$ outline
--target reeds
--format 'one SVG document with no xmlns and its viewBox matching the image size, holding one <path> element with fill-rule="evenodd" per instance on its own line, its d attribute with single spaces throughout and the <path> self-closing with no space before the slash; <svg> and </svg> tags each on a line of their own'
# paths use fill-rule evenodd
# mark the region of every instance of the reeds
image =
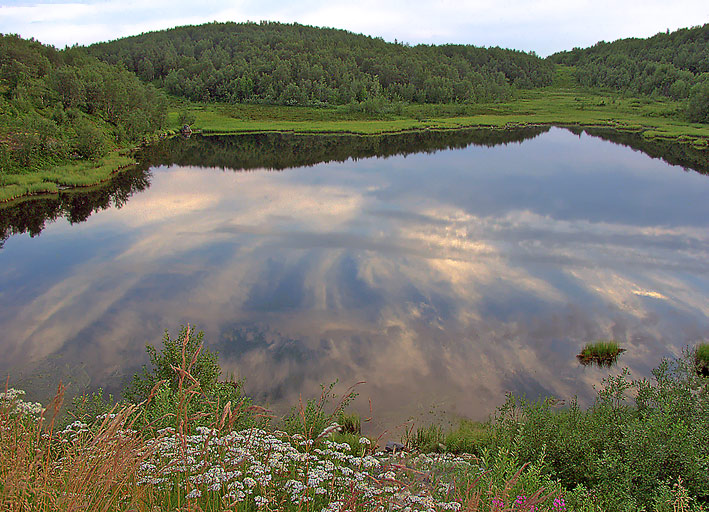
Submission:
<svg viewBox="0 0 709 512">
<path fill-rule="evenodd" d="M 64 387 L 60 384 L 55 396 L 48 408 L 37 413 L 21 412 L 24 402 L 17 398 L 0 402 L 0 509 L 10 512 L 35 510 L 102 511 L 126 509 L 141 502 L 149 489 L 140 487 L 136 482 L 141 462 L 151 455 L 142 438 L 131 429 L 138 405 L 118 408 L 90 428 L 79 421 L 60 431 L 55 429 L 56 419 L 63 403 Z M 12 391 L 6 387 L 5 396 Z"/>
</svg>

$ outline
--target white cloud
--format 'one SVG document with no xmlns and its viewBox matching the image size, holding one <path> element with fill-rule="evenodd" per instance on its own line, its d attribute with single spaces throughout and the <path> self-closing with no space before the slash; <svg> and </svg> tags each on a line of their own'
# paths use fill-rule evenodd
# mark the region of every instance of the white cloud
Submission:
<svg viewBox="0 0 709 512">
<path fill-rule="evenodd" d="M 703 0 L 682 0 L 673 2 L 632 0 L 619 2 L 610 0 L 569 2 L 560 0 L 541 0 L 533 2 L 518 0 L 502 2 L 489 0 L 387 1 L 366 0 L 359 2 L 313 0 L 300 2 L 242 0 L 238 1 L 207 0 L 198 3 L 181 0 L 169 1 L 105 0 L 81 2 L 16 2 L 11 5 L 0 5 L 0 33 L 16 33 L 61 47 L 75 43 L 86 44 L 175 26 L 216 21 L 253 21 L 266 20 L 301 23 L 347 29 L 355 32 L 412 43 L 459 43 L 533 50 L 542 55 L 577 46 L 589 46 L 600 40 L 612 40 L 623 37 L 647 37 L 661 31 L 709 23 L 709 5 Z"/>
</svg>

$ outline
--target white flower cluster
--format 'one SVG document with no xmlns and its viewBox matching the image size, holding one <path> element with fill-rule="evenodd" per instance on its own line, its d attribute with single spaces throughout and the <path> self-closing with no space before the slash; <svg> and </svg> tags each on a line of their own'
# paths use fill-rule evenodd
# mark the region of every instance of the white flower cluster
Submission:
<svg viewBox="0 0 709 512">
<path fill-rule="evenodd" d="M 10 414 L 37 416 L 41 414 L 44 410 L 41 404 L 36 402 L 26 402 L 20 398 L 26 395 L 25 391 L 13 388 L 9 388 L 7 391 L 0 393 L 0 408 L 7 409 Z"/>
<path fill-rule="evenodd" d="M 224 434 L 202 427 L 197 434 L 182 438 L 169 429 L 162 432 L 163 437 L 152 441 L 153 457 L 141 466 L 141 483 L 168 490 L 177 485 L 184 490 L 188 499 L 219 499 L 226 507 L 246 506 L 274 510 L 295 506 L 305 506 L 309 509 L 336 512 L 354 505 L 368 503 L 368 509 L 426 511 L 433 509 L 458 511 L 462 504 L 452 499 L 451 485 L 420 485 L 412 475 L 421 473 L 424 468 L 442 464 L 446 466 L 469 465 L 469 460 L 437 457 L 411 461 L 416 467 L 402 467 L 400 458 L 394 459 L 388 456 L 353 456 L 349 444 L 326 440 L 319 446 L 300 436 L 290 436 L 281 432 L 268 432 L 256 428 Z"/>
</svg>

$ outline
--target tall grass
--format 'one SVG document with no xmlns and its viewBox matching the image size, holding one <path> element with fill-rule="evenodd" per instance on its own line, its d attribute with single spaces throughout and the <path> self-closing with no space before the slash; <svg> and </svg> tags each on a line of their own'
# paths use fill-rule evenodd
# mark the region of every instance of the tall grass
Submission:
<svg viewBox="0 0 709 512">
<path fill-rule="evenodd" d="M 25 412 L 28 404 L 17 398 L 10 398 L 13 390 L 6 388 L 0 401 L 0 509 L 9 511 L 80 510 L 84 511 L 124 510 L 141 503 L 149 489 L 138 486 L 139 467 L 151 454 L 140 435 L 130 428 L 138 406 L 122 407 L 95 424 L 92 429 L 78 422 L 60 431 L 56 429 L 56 419 L 62 405 L 64 390 L 60 383 L 57 394 L 47 408 L 40 411 Z"/>
<path fill-rule="evenodd" d="M 0 177 L 0 202 L 8 201 L 25 195 L 45 193 L 56 193 L 61 186 L 75 187 L 95 185 L 110 178 L 114 172 L 135 163 L 134 159 L 114 152 L 96 161 L 82 161 L 53 167 L 31 173 L 6 174 Z"/>
</svg>

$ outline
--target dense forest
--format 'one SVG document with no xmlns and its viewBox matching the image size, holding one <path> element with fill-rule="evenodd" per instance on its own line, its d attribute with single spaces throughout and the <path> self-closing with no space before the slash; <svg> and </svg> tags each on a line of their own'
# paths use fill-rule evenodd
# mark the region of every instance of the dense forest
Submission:
<svg viewBox="0 0 709 512">
<path fill-rule="evenodd" d="M 81 47 L 60 51 L 32 40 L 25 40 L 17 36 L 0 34 L 0 170 L 7 172 L 24 172 L 77 159 L 97 159 L 110 150 L 125 143 L 132 143 L 162 127 L 166 119 L 167 104 L 164 94 L 151 85 L 144 84 L 132 73 L 89 56 Z"/>
<path fill-rule="evenodd" d="M 498 48 L 481 48 L 467 45 L 411 46 L 334 29 L 268 22 L 256 23 L 215 23 L 198 26 L 188 26 L 130 37 L 88 47 L 91 54 L 111 64 L 121 64 L 144 80 L 164 87 L 169 93 L 198 101 L 251 102 L 291 105 L 345 104 L 380 98 L 389 100 L 423 103 L 470 102 L 488 101 L 508 98 L 513 87 L 530 88 L 551 84 L 554 65 L 531 54 Z"/>
<path fill-rule="evenodd" d="M 680 100 L 688 99 L 687 114 L 693 122 L 709 122 L 709 24 L 660 34 L 647 39 L 632 38 L 619 40 L 609 43 L 603 41 L 587 49 L 576 48 L 572 50 L 555 54 L 548 59 L 554 62 L 575 67 L 577 79 L 582 86 L 609 88 L 633 95 L 658 95 Z"/>
</svg>

